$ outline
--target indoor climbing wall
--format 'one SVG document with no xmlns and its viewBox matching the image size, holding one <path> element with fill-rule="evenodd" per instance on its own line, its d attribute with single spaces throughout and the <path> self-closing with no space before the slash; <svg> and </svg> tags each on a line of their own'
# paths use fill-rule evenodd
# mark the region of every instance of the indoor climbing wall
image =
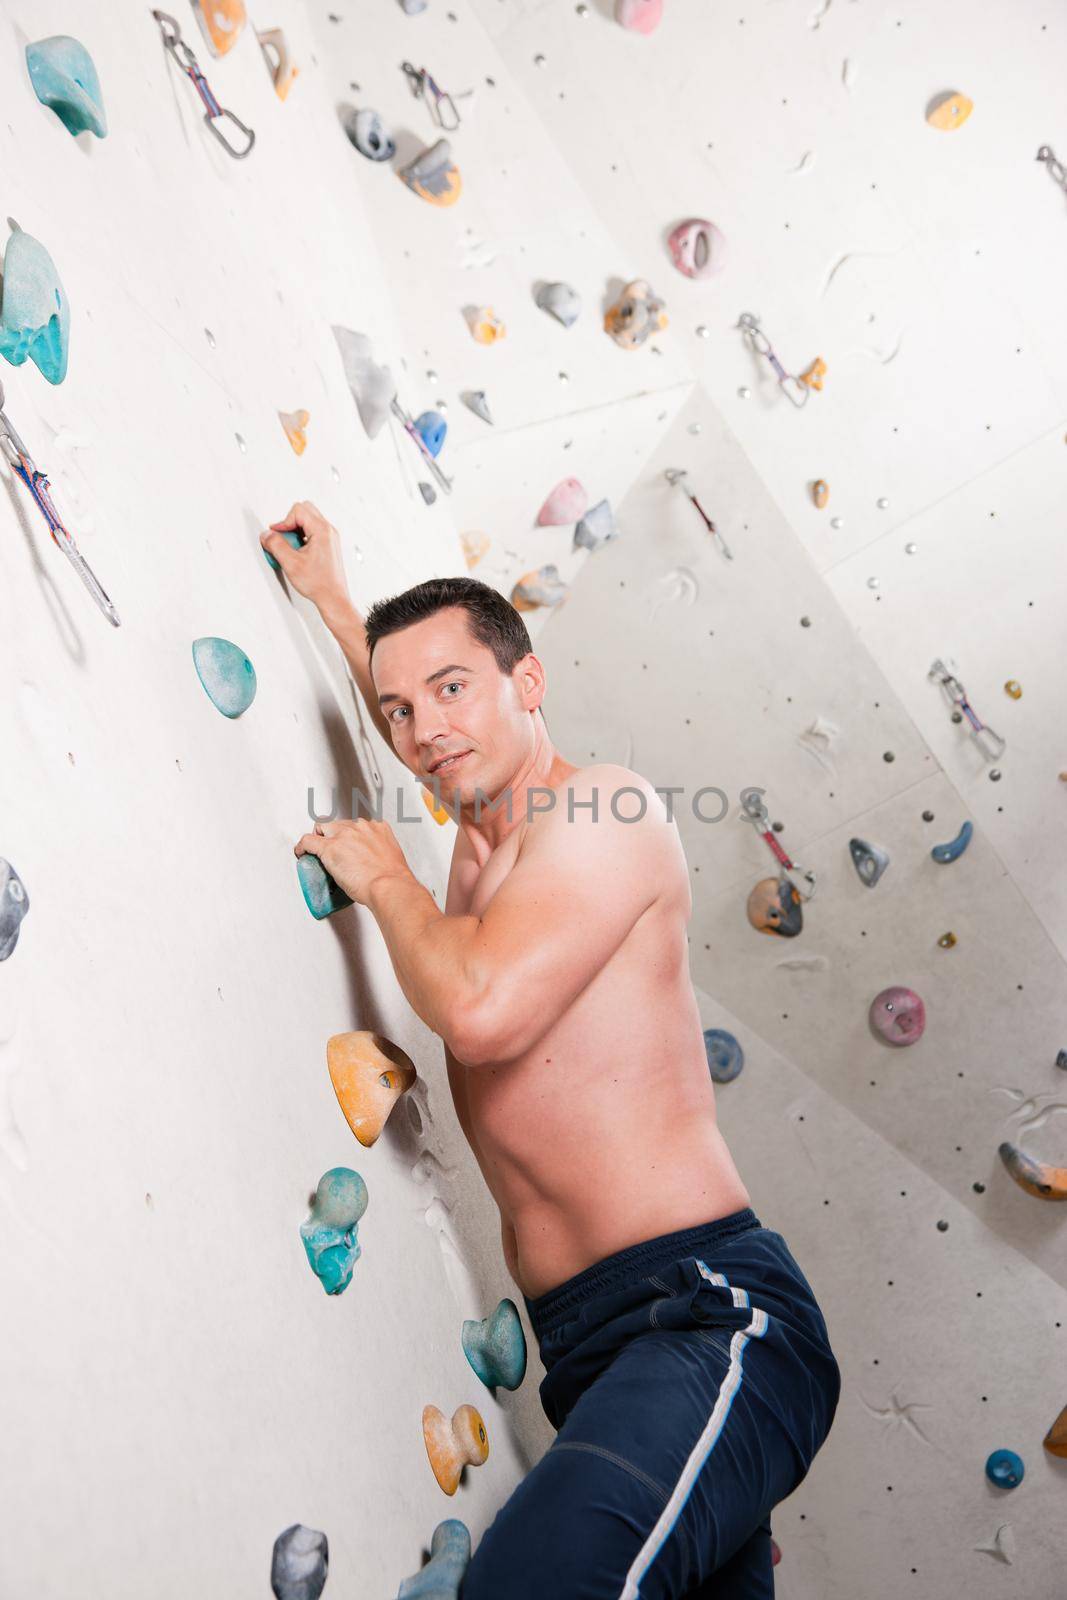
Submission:
<svg viewBox="0 0 1067 1600">
<path fill-rule="evenodd" d="M 490 1201 L 457 1125 L 437 1041 L 407 1007 L 370 912 L 330 909 L 291 853 L 315 806 L 380 787 L 412 868 L 442 903 L 452 840 L 372 726 L 317 615 L 264 560 L 258 533 L 307 498 L 340 527 L 350 587 L 360 609 L 427 576 L 472 571 L 520 604 L 549 672 L 548 723 L 567 759 L 622 762 L 671 789 L 693 877 L 692 964 L 725 1133 L 762 1222 L 783 1232 L 823 1302 L 845 1382 L 834 1430 L 807 1480 L 774 1514 L 779 1595 L 806 1600 L 1053 1592 L 1062 1567 L 1063 1464 L 1045 1444 L 1059 1412 L 1067 1279 L 1053 1195 L 1067 1082 L 1067 887 L 1060 699 L 1066 666 L 1058 500 L 1067 394 L 1056 294 L 1067 226 L 1067 132 L 1054 126 L 1064 22 L 1050 9 L 830 0 L 716 7 L 692 0 L 246 0 L 98 7 L 1 0 L 0 83 L 5 109 L 1 515 L 0 1182 L 8 1302 L 2 1368 L 3 1593 L 142 1595 L 416 1596 L 422 1561 L 453 1597 L 469 1546 L 549 1440 Z"/>
</svg>

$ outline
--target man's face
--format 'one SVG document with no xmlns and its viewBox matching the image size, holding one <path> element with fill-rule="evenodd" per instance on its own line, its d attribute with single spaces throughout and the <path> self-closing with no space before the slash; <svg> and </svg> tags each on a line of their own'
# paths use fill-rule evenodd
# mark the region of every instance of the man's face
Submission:
<svg viewBox="0 0 1067 1600">
<path fill-rule="evenodd" d="M 373 653 L 372 674 L 397 755 L 431 790 L 436 780 L 443 800 L 473 804 L 477 788 L 490 799 L 506 786 L 531 746 L 533 731 L 530 705 L 523 705 L 524 663 L 518 663 L 512 676 L 503 675 L 491 651 L 471 637 L 463 608 L 450 607 L 380 640 Z M 433 771 L 434 764 L 454 755 L 463 757 Z"/>
</svg>

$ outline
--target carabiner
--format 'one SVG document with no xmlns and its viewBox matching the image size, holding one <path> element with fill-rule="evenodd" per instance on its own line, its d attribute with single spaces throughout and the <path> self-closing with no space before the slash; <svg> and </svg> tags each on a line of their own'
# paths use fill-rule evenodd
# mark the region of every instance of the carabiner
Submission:
<svg viewBox="0 0 1067 1600">
<path fill-rule="evenodd" d="M 459 129 L 461 118 L 452 96 L 440 88 L 426 69 L 416 67 L 407 60 L 401 64 L 415 98 L 424 98 L 433 121 L 445 132 L 454 132 Z M 443 110 L 447 105 L 450 120 L 446 120 Z"/>
<path fill-rule="evenodd" d="M 121 625 L 118 613 L 59 516 L 49 493 L 50 485 L 47 475 L 38 469 L 23 442 L 4 412 L 4 386 L 0 381 L 0 448 L 12 471 L 24 484 L 48 525 L 53 540 L 69 559 L 99 608 L 115 627 Z"/>
<path fill-rule="evenodd" d="M 799 410 L 806 404 L 811 390 L 795 376 L 787 373 L 774 351 L 769 340 L 760 327 L 758 319 L 751 313 L 743 313 L 739 318 L 739 326 L 755 351 L 766 358 L 774 370 L 778 379 L 779 386 L 793 406 Z"/>
<path fill-rule="evenodd" d="M 171 15 L 154 8 L 151 14 L 160 26 L 165 48 L 173 57 L 179 68 L 189 77 L 205 108 L 204 121 L 229 154 L 236 159 L 242 159 L 250 153 L 255 141 L 255 132 L 249 128 L 231 111 L 221 106 L 212 92 L 192 50 L 182 39 L 179 25 Z M 227 117 L 248 137 L 246 147 L 240 150 L 226 139 L 216 122 Z"/>
</svg>

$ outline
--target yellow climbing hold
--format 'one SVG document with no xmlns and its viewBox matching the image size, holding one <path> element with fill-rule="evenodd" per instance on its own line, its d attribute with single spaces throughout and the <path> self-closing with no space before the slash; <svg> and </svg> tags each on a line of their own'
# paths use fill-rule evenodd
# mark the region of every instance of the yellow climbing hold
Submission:
<svg viewBox="0 0 1067 1600">
<path fill-rule="evenodd" d="M 414 1084 L 417 1075 L 413 1062 L 405 1052 L 382 1035 L 367 1031 L 354 1031 L 333 1036 L 327 1041 L 327 1064 L 335 1094 L 352 1131 L 362 1146 L 369 1147 L 375 1143 L 400 1096 Z"/>
<path fill-rule="evenodd" d="M 827 371 L 827 366 L 823 358 L 817 357 L 804 372 L 799 375 L 798 381 L 810 389 L 822 391 L 823 386 L 823 378 Z"/>
<path fill-rule="evenodd" d="M 303 454 L 307 444 L 306 429 L 311 416 L 307 410 L 301 410 L 295 413 L 283 412 L 279 411 L 278 416 L 290 445 L 297 455 Z"/>
<path fill-rule="evenodd" d="M 967 120 L 973 109 L 973 102 L 965 95 L 957 91 L 949 91 L 936 97 L 927 105 L 926 120 L 930 126 L 943 131 L 950 131 L 960 126 Z"/>
<path fill-rule="evenodd" d="M 820 509 L 824 508 L 828 502 L 829 496 L 829 488 L 825 480 L 819 479 L 812 484 L 812 496 L 815 506 Z"/>
<path fill-rule="evenodd" d="M 1005 692 L 1012 698 L 1018 700 L 1022 695 L 1022 688 L 1017 680 L 1011 679 L 1005 682 L 1004 687 Z"/>
<path fill-rule="evenodd" d="M 489 307 L 470 307 L 466 314 L 471 333 L 474 339 L 481 344 L 490 345 L 498 341 L 506 335 L 506 326 Z"/>
<path fill-rule="evenodd" d="M 435 822 L 441 825 L 450 820 L 450 813 L 445 807 L 437 805 L 433 793 L 429 790 L 423 787 L 422 794 L 424 802 Z"/>
<path fill-rule="evenodd" d="M 490 545 L 490 540 L 488 536 L 480 533 L 462 533 L 460 537 L 468 570 L 472 569 L 486 554 Z"/>
</svg>

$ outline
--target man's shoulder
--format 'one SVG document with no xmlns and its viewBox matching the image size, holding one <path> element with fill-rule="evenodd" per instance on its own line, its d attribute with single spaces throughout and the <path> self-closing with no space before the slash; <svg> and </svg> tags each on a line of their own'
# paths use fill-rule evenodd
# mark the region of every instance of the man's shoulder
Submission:
<svg viewBox="0 0 1067 1600">
<path fill-rule="evenodd" d="M 557 795 L 565 797 L 569 789 L 578 798 L 591 798 L 595 793 L 599 806 L 622 819 L 651 815 L 667 819 L 666 807 L 651 782 L 640 773 L 621 765 L 610 763 L 595 763 L 578 768 L 556 788 Z"/>
</svg>

